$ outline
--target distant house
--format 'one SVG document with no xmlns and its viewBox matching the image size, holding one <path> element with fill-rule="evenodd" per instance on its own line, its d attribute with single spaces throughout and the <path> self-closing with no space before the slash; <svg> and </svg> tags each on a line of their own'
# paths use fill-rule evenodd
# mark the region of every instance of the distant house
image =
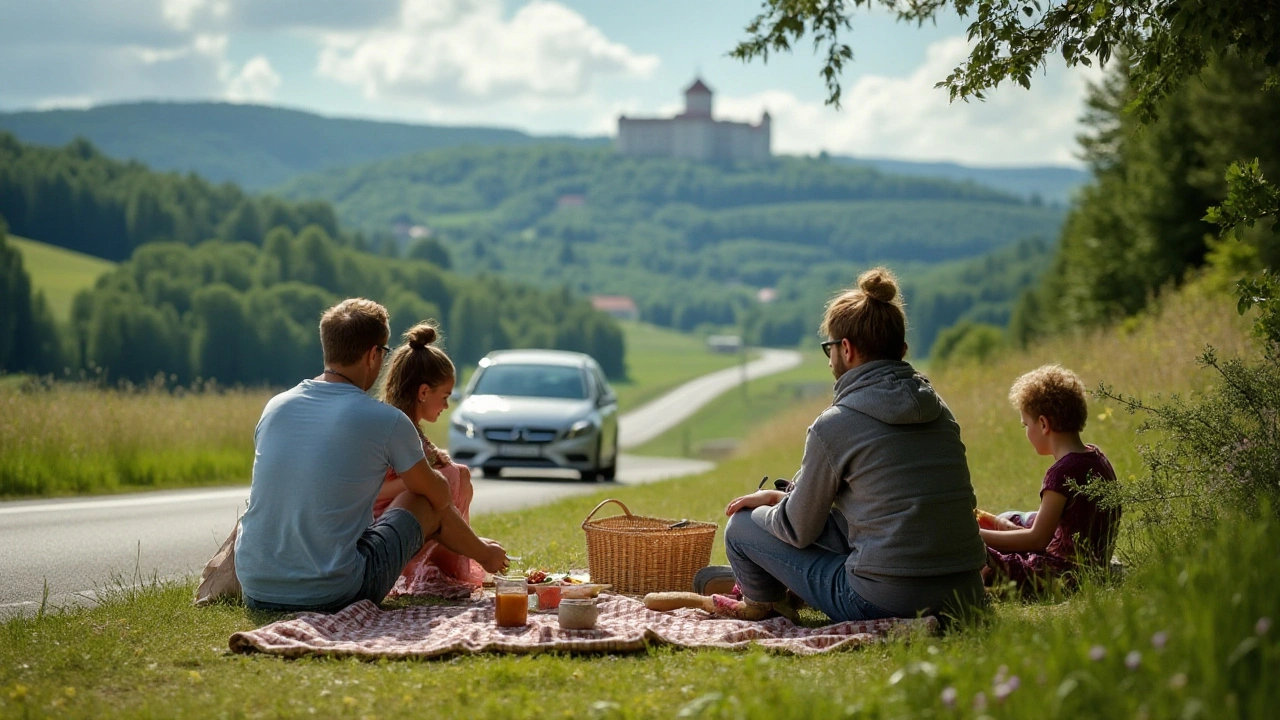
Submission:
<svg viewBox="0 0 1280 720">
<path fill-rule="evenodd" d="M 635 321 L 639 319 L 638 307 L 632 298 L 625 296 L 607 296 L 599 295 L 590 297 L 593 308 L 622 320 Z"/>
<path fill-rule="evenodd" d="M 557 200 L 557 209 L 565 209 L 583 207 L 586 203 L 586 199 L 584 195 L 578 194 L 568 194 L 560 196 Z"/>
<path fill-rule="evenodd" d="M 774 301 L 777 297 L 777 292 L 775 288 L 768 287 L 758 289 L 756 296 L 757 301 L 761 303 L 769 303 Z"/>
<path fill-rule="evenodd" d="M 737 335 L 712 335 L 707 338 L 708 347 L 714 352 L 729 353 L 736 353 L 742 351 L 742 338 Z"/>
<path fill-rule="evenodd" d="M 615 146 L 621 154 L 638 157 L 672 157 L 702 160 L 767 160 L 771 155 L 771 118 L 766 110 L 757 124 L 717 120 L 712 116 L 713 92 L 701 79 L 697 79 L 685 92 L 686 110 L 671 118 L 633 118 L 620 115 Z"/>
</svg>

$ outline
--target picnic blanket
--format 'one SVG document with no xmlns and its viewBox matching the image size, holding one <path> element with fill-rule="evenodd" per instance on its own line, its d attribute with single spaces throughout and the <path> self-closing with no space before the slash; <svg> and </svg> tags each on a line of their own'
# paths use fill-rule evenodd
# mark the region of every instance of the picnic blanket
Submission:
<svg viewBox="0 0 1280 720">
<path fill-rule="evenodd" d="M 259 652 L 290 657 L 312 656 L 425 659 L 450 655 L 495 652 L 530 654 L 544 652 L 583 653 L 625 653 L 663 644 L 694 648 L 744 649 L 753 644 L 775 652 L 808 655 L 878 642 L 920 629 L 931 632 L 937 629 L 937 618 L 897 619 L 839 623 L 817 628 L 800 627 L 779 616 L 759 623 L 718 618 L 700 610 L 686 609 L 663 613 L 649 610 L 640 601 L 625 596 L 604 594 L 598 599 L 599 617 L 595 630 L 567 631 L 559 628 L 556 613 L 530 613 L 527 627 L 496 628 L 492 597 L 462 606 L 419 606 L 385 612 L 369 601 L 360 601 L 335 614 L 304 613 L 251 631 L 234 633 L 229 640 L 230 650 L 239 653 Z"/>
</svg>

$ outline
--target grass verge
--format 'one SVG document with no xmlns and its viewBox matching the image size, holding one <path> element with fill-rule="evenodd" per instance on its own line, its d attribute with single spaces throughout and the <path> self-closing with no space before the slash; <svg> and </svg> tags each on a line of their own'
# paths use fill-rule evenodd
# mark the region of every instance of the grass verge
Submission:
<svg viewBox="0 0 1280 720">
<path fill-rule="evenodd" d="M 786 372 L 755 379 L 721 396 L 700 410 L 685 422 L 632 451 L 636 454 L 669 457 L 719 457 L 742 450 L 742 441 L 756 429 L 799 404 L 812 405 L 815 400 L 829 401 L 834 380 L 821 352 L 805 353 L 800 365 Z"/>
</svg>

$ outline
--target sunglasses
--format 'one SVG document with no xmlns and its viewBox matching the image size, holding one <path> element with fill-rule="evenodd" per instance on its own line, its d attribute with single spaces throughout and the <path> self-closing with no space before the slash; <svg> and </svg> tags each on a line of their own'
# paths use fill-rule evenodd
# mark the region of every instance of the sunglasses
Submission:
<svg viewBox="0 0 1280 720">
<path fill-rule="evenodd" d="M 821 343 L 821 347 L 826 357 L 830 358 L 832 346 L 838 345 L 843 341 L 839 340 L 829 340 Z"/>
</svg>

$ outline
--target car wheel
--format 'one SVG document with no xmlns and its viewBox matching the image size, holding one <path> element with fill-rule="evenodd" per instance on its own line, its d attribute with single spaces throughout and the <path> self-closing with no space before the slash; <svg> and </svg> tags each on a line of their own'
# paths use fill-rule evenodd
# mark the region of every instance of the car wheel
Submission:
<svg viewBox="0 0 1280 720">
<path fill-rule="evenodd" d="M 486 479 L 496 479 L 500 477 L 500 468 L 496 466 L 483 466 L 482 469 L 483 474 Z"/>
<path fill-rule="evenodd" d="M 612 481 L 616 480 L 618 458 L 617 445 L 617 434 L 615 430 L 614 441 L 613 445 L 615 449 L 612 463 L 607 467 L 600 469 L 600 476 L 606 481 Z"/>
</svg>

